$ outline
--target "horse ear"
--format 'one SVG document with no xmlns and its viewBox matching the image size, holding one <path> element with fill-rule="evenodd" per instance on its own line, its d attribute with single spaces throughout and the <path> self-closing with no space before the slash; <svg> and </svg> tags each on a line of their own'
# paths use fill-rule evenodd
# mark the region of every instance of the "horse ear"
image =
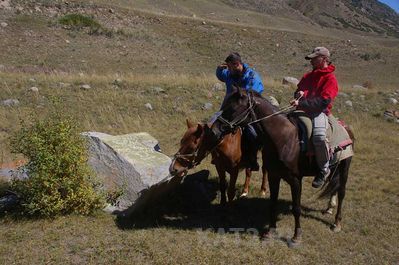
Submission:
<svg viewBox="0 0 399 265">
<path fill-rule="evenodd" d="M 189 128 L 193 127 L 196 125 L 193 123 L 187 118 L 186 121 L 188 129 Z"/>
<path fill-rule="evenodd" d="M 232 85 L 232 90 L 231 94 L 236 93 L 240 91 L 240 88 L 235 84 Z"/>
<path fill-rule="evenodd" d="M 194 134 L 196 138 L 197 138 L 201 137 L 202 133 L 203 133 L 204 129 L 202 125 L 198 123 L 196 132 Z"/>
</svg>

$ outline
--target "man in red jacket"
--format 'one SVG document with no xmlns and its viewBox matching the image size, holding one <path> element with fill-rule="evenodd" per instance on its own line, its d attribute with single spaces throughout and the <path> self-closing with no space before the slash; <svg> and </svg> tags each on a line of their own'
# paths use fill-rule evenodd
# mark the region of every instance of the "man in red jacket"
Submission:
<svg viewBox="0 0 399 265">
<path fill-rule="evenodd" d="M 305 59 L 310 60 L 313 70 L 305 74 L 297 86 L 296 95 L 297 99 L 299 95 L 303 95 L 300 99 L 291 101 L 292 105 L 305 112 L 312 119 L 313 129 L 313 141 L 316 159 L 320 171 L 315 177 L 312 183 L 313 187 L 318 188 L 322 186 L 330 173 L 329 164 L 329 148 L 327 142 L 326 133 L 328 126 L 328 117 L 331 113 L 332 104 L 338 92 L 338 84 L 334 74 L 335 66 L 330 63 L 330 53 L 328 49 L 324 47 L 316 47 L 311 54 L 307 55 Z"/>
</svg>

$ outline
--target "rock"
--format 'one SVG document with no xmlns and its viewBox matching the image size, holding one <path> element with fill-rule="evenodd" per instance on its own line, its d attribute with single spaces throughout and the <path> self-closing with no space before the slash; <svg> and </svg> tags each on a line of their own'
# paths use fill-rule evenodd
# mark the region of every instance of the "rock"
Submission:
<svg viewBox="0 0 399 265">
<path fill-rule="evenodd" d="M 224 88 L 222 84 L 220 83 L 216 83 L 212 86 L 212 90 L 215 91 L 220 91 L 224 90 Z"/>
<path fill-rule="evenodd" d="M 352 89 L 353 88 L 354 89 L 363 90 L 367 90 L 367 88 L 361 85 L 353 85 Z"/>
<path fill-rule="evenodd" d="M 17 106 L 21 103 L 20 102 L 18 99 L 8 99 L 1 101 L 1 103 L 0 105 L 7 106 L 5 107 Z"/>
<path fill-rule="evenodd" d="M 206 25 L 207 23 L 204 21 L 202 21 L 202 25 Z"/>
<path fill-rule="evenodd" d="M 393 104 L 397 104 L 398 102 L 398 100 L 394 98 L 389 98 L 387 99 L 388 103 Z"/>
<path fill-rule="evenodd" d="M 159 87 L 152 87 L 152 91 L 158 94 L 161 93 L 165 93 L 166 92 L 163 88 Z"/>
<path fill-rule="evenodd" d="M 36 79 L 34 78 L 30 78 L 29 81 L 30 82 L 34 83 L 35 81 L 36 83 Z"/>
<path fill-rule="evenodd" d="M 359 96 L 362 101 L 363 101 L 367 98 L 366 97 L 365 95 L 361 95 Z"/>
<path fill-rule="evenodd" d="M 15 194 L 10 194 L 12 193 L 8 194 L 7 195 L 0 198 L 0 213 L 5 213 L 3 212 L 9 211 L 16 207 L 19 203 L 19 199 L 17 195 Z"/>
<path fill-rule="evenodd" d="M 1 22 L 0 25 L 0 26 L 4 28 L 8 26 L 9 25 L 5 22 Z"/>
<path fill-rule="evenodd" d="M 116 200 L 112 209 L 120 211 L 127 210 L 127 214 L 141 209 L 151 202 L 162 196 L 165 192 L 179 183 L 181 179 L 172 178 L 169 174 L 169 167 L 172 159 L 160 152 L 158 141 L 147 133 L 136 133 L 116 136 L 95 132 L 87 132 L 82 134 L 88 139 L 89 153 L 89 158 L 88 162 L 90 166 L 96 174 L 98 181 L 103 185 L 103 189 L 107 192 L 121 191 L 121 195 Z M 110 209 L 109 205 L 106 209 Z"/>
<path fill-rule="evenodd" d="M 108 11 L 109 13 L 114 14 L 114 10 L 111 8 L 109 8 Z"/>
<path fill-rule="evenodd" d="M 204 110 L 208 110 L 212 109 L 213 105 L 212 103 L 208 102 L 206 103 L 202 106 L 203 111 Z"/>
<path fill-rule="evenodd" d="M 300 81 L 296 78 L 292 77 L 284 77 L 282 81 L 282 84 L 286 85 L 290 85 L 297 86 L 299 82 Z"/>
<path fill-rule="evenodd" d="M 279 103 L 275 97 L 271 96 L 266 96 L 266 99 L 274 106 L 279 107 Z"/>
<path fill-rule="evenodd" d="M 39 91 L 40 90 L 36 87 L 32 87 L 28 89 L 30 90 L 29 91 L 33 92 L 34 93 L 38 93 Z"/>
<path fill-rule="evenodd" d="M 11 181 L 13 179 L 17 179 L 22 180 L 28 178 L 28 175 L 26 171 L 20 171 L 16 169 L 12 168 L 3 168 L 1 169 L 0 170 L 0 179 L 1 179 L 7 182 Z"/>
<path fill-rule="evenodd" d="M 91 86 L 87 84 L 84 84 L 79 87 L 84 90 L 88 90 L 91 89 Z"/>
<path fill-rule="evenodd" d="M 113 83 L 113 84 L 118 86 L 122 85 L 123 82 L 122 79 L 118 78 L 114 80 Z"/>
<path fill-rule="evenodd" d="M 350 96 L 348 94 L 343 92 L 339 92 L 337 96 L 340 97 L 348 98 Z"/>
<path fill-rule="evenodd" d="M 399 111 L 397 110 L 386 110 L 383 115 L 386 120 L 389 120 L 394 122 L 399 123 Z"/>
<path fill-rule="evenodd" d="M 71 87 L 71 85 L 72 84 L 68 83 L 59 82 L 58 85 L 60 88 L 64 88 Z"/>
<path fill-rule="evenodd" d="M 349 107 L 353 107 L 353 105 L 352 101 L 348 100 L 346 102 L 345 100 L 345 105 Z"/>
<path fill-rule="evenodd" d="M 0 9 L 11 9 L 10 2 L 10 0 L 0 0 Z"/>
<path fill-rule="evenodd" d="M 146 103 L 144 106 L 147 108 L 145 109 L 152 110 L 153 110 L 153 108 L 151 104 L 150 103 Z"/>
</svg>

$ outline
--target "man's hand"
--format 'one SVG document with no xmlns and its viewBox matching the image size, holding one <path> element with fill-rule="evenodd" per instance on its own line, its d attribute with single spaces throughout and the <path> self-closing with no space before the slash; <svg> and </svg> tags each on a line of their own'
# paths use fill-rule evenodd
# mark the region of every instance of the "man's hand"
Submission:
<svg viewBox="0 0 399 265">
<path fill-rule="evenodd" d="M 290 105 L 292 106 L 296 106 L 295 107 L 299 105 L 299 100 L 295 99 L 294 99 L 290 101 Z"/>
<path fill-rule="evenodd" d="M 299 99 L 301 99 L 303 97 L 304 93 L 303 91 L 298 91 L 296 94 L 297 98 L 290 101 L 290 105 L 292 106 L 296 106 L 295 107 L 299 105 Z"/>
<path fill-rule="evenodd" d="M 223 63 L 219 65 L 218 68 L 225 69 L 229 68 L 228 67 L 226 63 Z"/>
</svg>

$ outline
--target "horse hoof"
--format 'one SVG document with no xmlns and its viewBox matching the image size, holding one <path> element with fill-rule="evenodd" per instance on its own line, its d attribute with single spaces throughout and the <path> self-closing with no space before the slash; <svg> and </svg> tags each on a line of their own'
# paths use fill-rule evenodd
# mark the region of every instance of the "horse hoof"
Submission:
<svg viewBox="0 0 399 265">
<path fill-rule="evenodd" d="M 302 239 L 296 238 L 298 239 L 292 238 L 288 240 L 287 243 L 288 247 L 291 248 L 296 248 L 300 246 L 301 240 Z"/>
<path fill-rule="evenodd" d="M 335 233 L 336 233 L 340 232 L 342 228 L 341 229 L 341 225 L 338 225 L 334 224 L 331 226 L 331 230 Z"/>
<path fill-rule="evenodd" d="M 325 210 L 321 213 L 323 214 L 327 214 L 332 215 L 333 213 L 333 209 L 331 208 L 329 208 Z"/>
<path fill-rule="evenodd" d="M 278 238 L 278 234 L 276 228 L 272 228 L 262 234 L 261 235 L 260 239 L 263 241 L 267 241 Z"/>
<path fill-rule="evenodd" d="M 245 198 L 249 195 L 248 194 L 247 192 L 243 192 L 240 196 L 240 198 Z"/>
</svg>

